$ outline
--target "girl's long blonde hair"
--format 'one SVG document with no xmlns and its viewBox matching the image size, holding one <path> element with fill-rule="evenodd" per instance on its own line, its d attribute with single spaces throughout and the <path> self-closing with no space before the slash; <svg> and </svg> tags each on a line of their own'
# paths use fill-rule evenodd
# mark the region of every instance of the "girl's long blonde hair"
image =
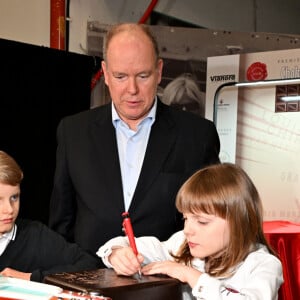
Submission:
<svg viewBox="0 0 300 300">
<path fill-rule="evenodd" d="M 216 256 L 206 257 L 206 272 L 212 276 L 223 277 L 230 276 L 233 268 L 243 261 L 250 252 L 256 249 L 258 243 L 263 244 L 269 249 L 270 253 L 275 254 L 267 242 L 263 232 L 263 209 L 260 197 L 256 188 L 246 172 L 236 165 L 228 163 L 213 165 L 200 170 L 195 173 L 185 182 L 178 192 L 176 200 L 176 207 L 182 213 L 200 213 L 213 214 L 225 219 L 229 222 L 230 234 L 230 240 L 228 246 L 220 253 Z M 190 265 L 193 258 L 189 250 L 187 242 L 185 242 L 175 257 L 177 261 Z"/>
</svg>

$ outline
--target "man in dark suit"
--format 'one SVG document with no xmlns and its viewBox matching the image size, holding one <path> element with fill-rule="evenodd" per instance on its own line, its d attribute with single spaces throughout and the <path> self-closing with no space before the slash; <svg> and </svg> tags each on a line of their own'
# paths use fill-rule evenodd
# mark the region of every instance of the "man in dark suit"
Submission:
<svg viewBox="0 0 300 300">
<path fill-rule="evenodd" d="M 163 63 L 159 56 L 157 43 L 146 25 L 130 24 L 113 25 L 108 33 L 104 47 L 104 58 L 102 65 L 105 80 L 110 92 L 112 103 L 63 119 L 58 128 L 57 135 L 58 141 L 56 169 L 53 192 L 50 207 L 50 227 L 63 235 L 70 241 L 75 241 L 83 248 L 96 252 L 101 245 L 111 238 L 122 234 L 122 212 L 129 212 L 136 236 L 153 235 L 162 240 L 167 238 L 176 231 L 182 228 L 183 222 L 175 207 L 175 196 L 181 185 L 192 173 L 206 165 L 219 162 L 219 139 L 214 123 L 191 113 L 180 111 L 163 104 L 156 95 L 157 87 L 161 80 Z"/>
</svg>

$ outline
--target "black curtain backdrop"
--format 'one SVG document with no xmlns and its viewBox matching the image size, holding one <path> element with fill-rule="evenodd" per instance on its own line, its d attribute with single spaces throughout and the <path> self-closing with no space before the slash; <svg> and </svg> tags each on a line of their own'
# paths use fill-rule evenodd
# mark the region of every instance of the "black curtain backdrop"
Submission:
<svg viewBox="0 0 300 300">
<path fill-rule="evenodd" d="M 32 219 L 39 220 L 46 224 L 48 223 L 48 215 L 49 202 L 51 194 L 55 167 L 56 141 L 56 130 L 58 123 L 62 117 L 90 108 L 91 80 L 95 67 L 95 58 L 90 56 L 66 52 L 66 51 L 31 45 L 8 40 L 0 39 L 1 96 L 0 101 L 0 149 L 5 151 L 16 159 L 24 172 L 24 179 L 21 186 L 21 207 L 19 216 Z"/>
</svg>

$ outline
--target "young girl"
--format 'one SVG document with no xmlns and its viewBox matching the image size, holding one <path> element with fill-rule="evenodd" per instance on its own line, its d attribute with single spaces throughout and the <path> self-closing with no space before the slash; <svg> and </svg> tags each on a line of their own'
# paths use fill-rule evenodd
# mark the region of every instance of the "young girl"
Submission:
<svg viewBox="0 0 300 300">
<path fill-rule="evenodd" d="M 278 298 L 278 291 L 283 281 L 281 262 L 272 251 L 264 236 L 262 226 L 262 204 L 258 193 L 253 183 L 246 173 L 238 166 L 228 163 L 224 163 L 207 167 L 198 171 L 185 182 L 179 191 L 176 200 L 176 207 L 183 215 L 185 221 L 184 230 L 174 234 L 167 241 L 161 242 L 154 237 L 144 237 L 136 238 L 136 243 L 139 253 L 136 257 L 129 245 L 126 237 L 117 237 L 108 241 L 97 253 L 108 267 L 112 267 L 118 274 L 131 275 L 137 272 L 141 268 L 143 275 L 164 274 L 177 279 L 191 286 L 187 291 L 183 291 L 185 299 L 192 299 L 191 293 L 197 299 L 215 300 L 220 299 L 241 299 L 272 300 Z"/>
</svg>

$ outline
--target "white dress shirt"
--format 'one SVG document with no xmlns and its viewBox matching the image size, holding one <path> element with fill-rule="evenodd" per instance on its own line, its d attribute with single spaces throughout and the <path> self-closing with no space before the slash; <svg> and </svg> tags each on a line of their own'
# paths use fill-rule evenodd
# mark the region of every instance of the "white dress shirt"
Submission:
<svg viewBox="0 0 300 300">
<path fill-rule="evenodd" d="M 143 162 L 149 138 L 151 127 L 155 120 L 156 109 L 157 105 L 157 99 L 156 99 L 153 106 L 148 114 L 138 125 L 137 131 L 131 130 L 129 127 L 118 115 L 113 104 L 112 105 L 112 116 L 113 124 L 116 130 L 117 141 L 123 188 L 125 210 L 128 211 L 138 180 Z"/>
<path fill-rule="evenodd" d="M 17 225 L 15 223 L 13 227 L 9 232 L 3 234 L 0 238 L 0 257 L 10 242 L 10 241 L 15 239 L 17 229 Z"/>
</svg>

